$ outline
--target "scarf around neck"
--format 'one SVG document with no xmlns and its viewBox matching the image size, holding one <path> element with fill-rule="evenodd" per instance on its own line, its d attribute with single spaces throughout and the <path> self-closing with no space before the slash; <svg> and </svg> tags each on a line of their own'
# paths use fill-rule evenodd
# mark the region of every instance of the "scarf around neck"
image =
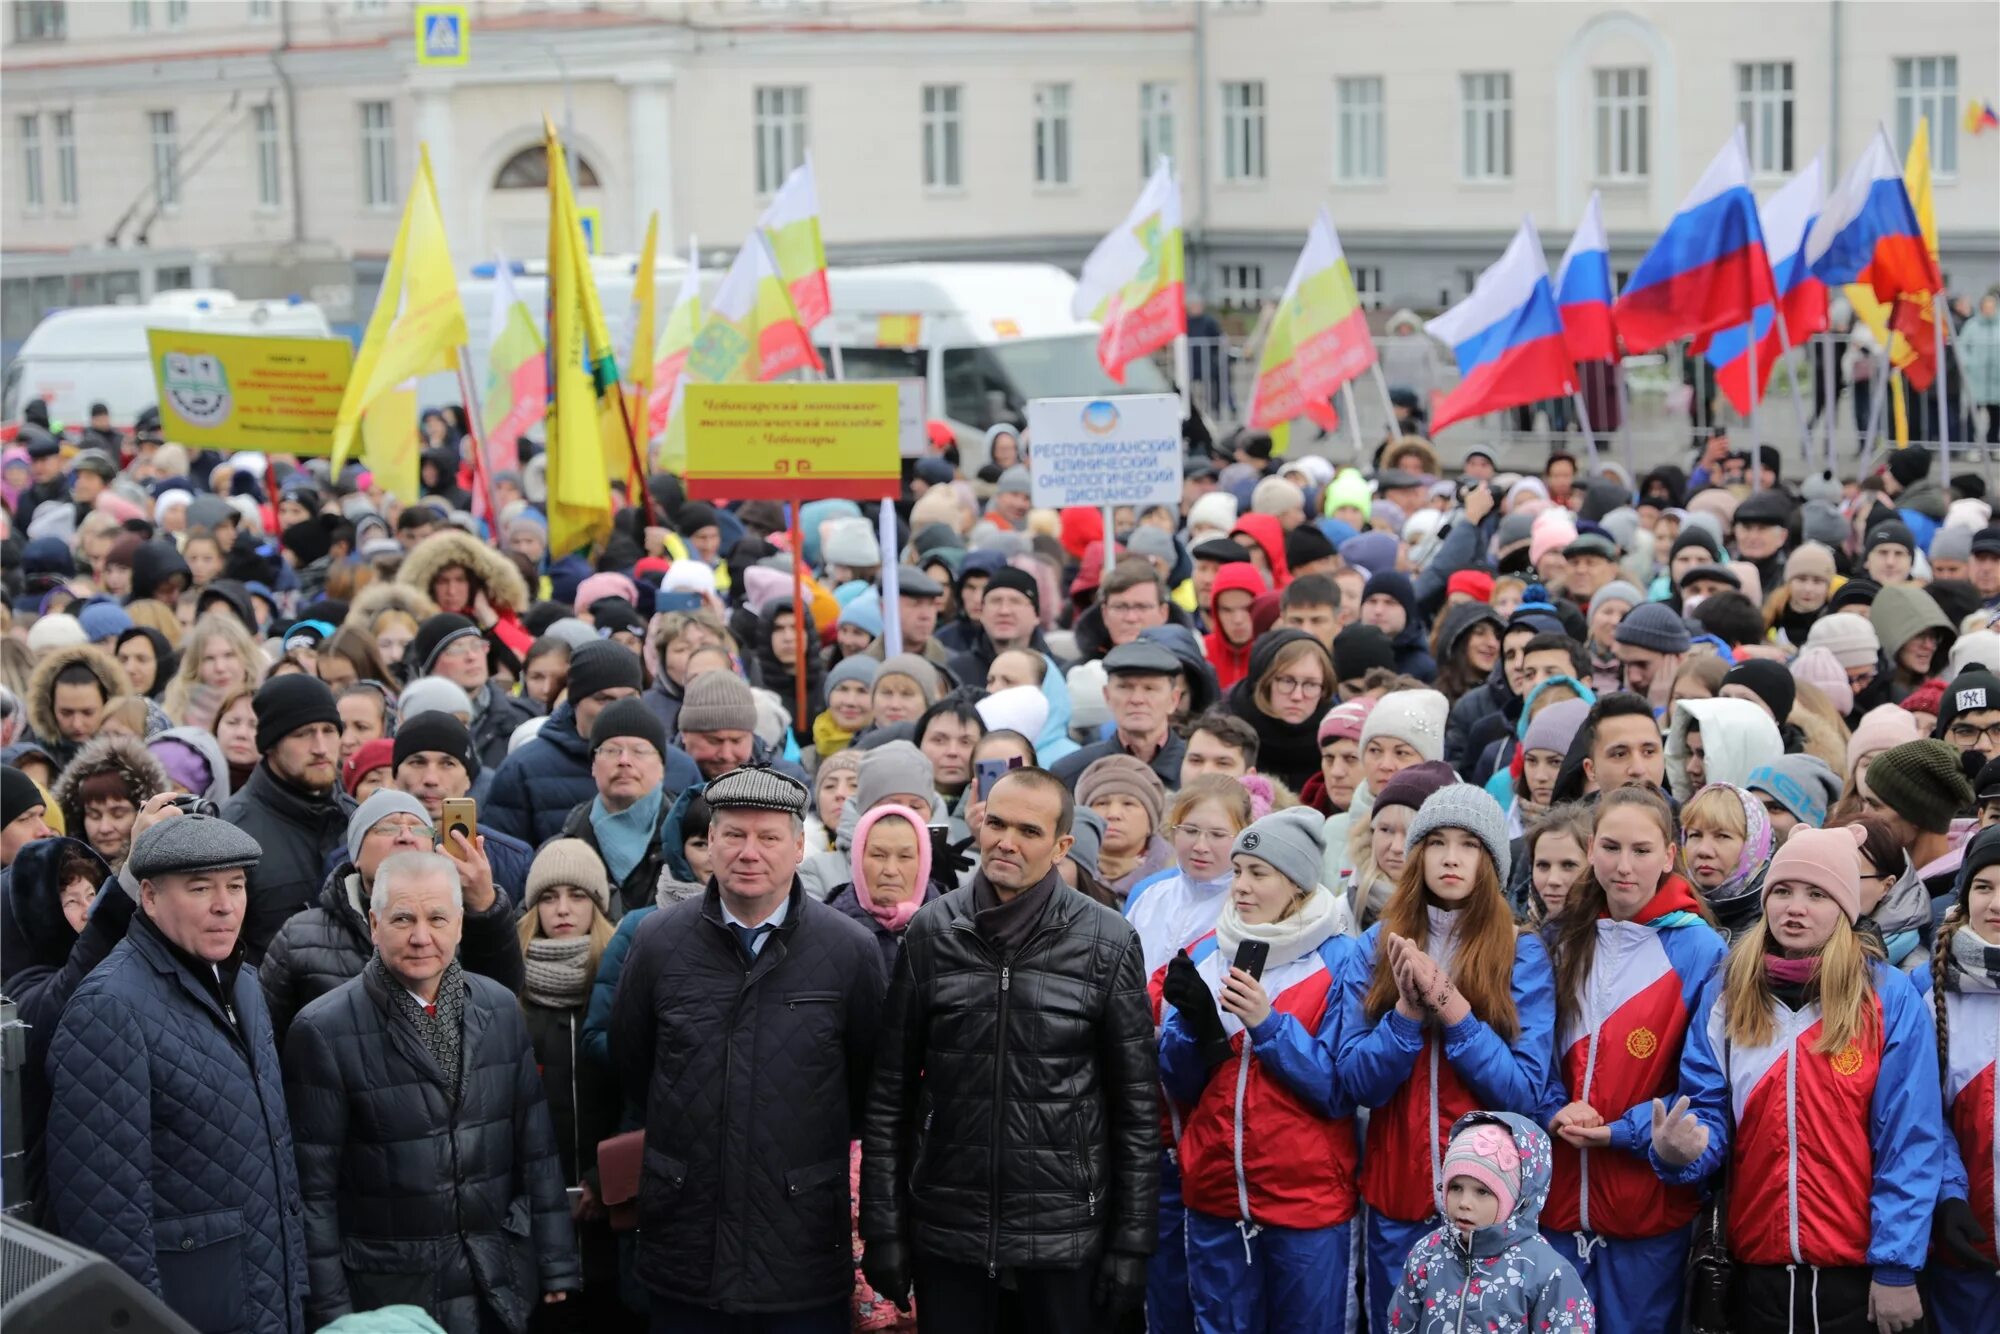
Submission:
<svg viewBox="0 0 2000 1334">
<path fill-rule="evenodd" d="M 378 951 L 368 962 L 387 991 L 394 1014 L 411 1024 L 423 1046 L 435 1062 L 448 1096 L 455 1104 L 459 1097 L 465 996 L 466 989 L 461 965 L 454 958 L 440 977 L 435 1001 L 427 1008 L 387 968 Z"/>
<path fill-rule="evenodd" d="M 532 1003 L 551 1009 L 568 1009 L 582 1005 L 588 997 L 594 973 L 591 963 L 591 939 L 586 935 L 563 938 L 538 937 L 527 942 L 524 951 L 525 973 L 524 997 Z"/>
<path fill-rule="evenodd" d="M 812 726 L 812 735 L 814 747 L 819 758 L 823 760 L 846 749 L 853 742 L 854 734 L 840 727 L 830 709 L 821 712 L 814 720 Z"/>
<path fill-rule="evenodd" d="M 1952 933 L 1946 962 L 1944 983 L 1947 990 L 1963 993 L 2000 993 L 2000 947 L 1991 946 L 1968 927 L 1962 925 Z"/>
<path fill-rule="evenodd" d="M 1291 916 L 1272 923 L 1245 923 L 1231 900 L 1224 900 L 1216 926 L 1217 948 L 1224 960 L 1233 959 L 1239 946 L 1249 939 L 1269 944 L 1266 973 L 1314 952 L 1335 935 L 1352 933 L 1352 913 L 1344 898 L 1316 885 Z"/>
<path fill-rule="evenodd" d="M 615 813 L 607 809 L 601 795 L 593 798 L 589 819 L 602 856 L 615 888 L 645 859 L 665 799 L 663 789 L 655 789 L 626 809 Z"/>
</svg>

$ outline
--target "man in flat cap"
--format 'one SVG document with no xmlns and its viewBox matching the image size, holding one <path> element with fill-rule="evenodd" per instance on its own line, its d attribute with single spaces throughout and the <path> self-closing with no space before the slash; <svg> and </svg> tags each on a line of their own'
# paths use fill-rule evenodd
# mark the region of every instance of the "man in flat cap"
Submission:
<svg viewBox="0 0 2000 1334">
<path fill-rule="evenodd" d="M 846 1331 L 854 1270 L 850 1245 L 849 1144 L 858 1132 L 886 981 L 881 953 L 867 929 L 804 892 L 795 872 L 802 857 L 807 787 L 770 767 L 750 766 L 722 774 L 706 787 L 713 874 L 703 895 L 660 908 L 640 926 L 619 985 L 609 1033 L 612 1057 L 628 1092 L 644 1096 L 646 1140 L 637 1201 L 641 1225 L 636 1270 L 651 1292 L 653 1331 Z"/>
<path fill-rule="evenodd" d="M 195 1328 L 305 1334 L 306 1257 L 301 1198 L 278 1056 L 255 970 L 244 966 L 240 937 L 247 905 L 247 870 L 264 855 L 255 838 L 219 818 L 171 811 L 138 834 L 126 866 L 140 901 L 124 939 L 78 987 L 58 1022 L 47 1061 L 52 1097 L 46 1144 L 50 1215 L 56 1233 L 110 1258 Z"/>
</svg>

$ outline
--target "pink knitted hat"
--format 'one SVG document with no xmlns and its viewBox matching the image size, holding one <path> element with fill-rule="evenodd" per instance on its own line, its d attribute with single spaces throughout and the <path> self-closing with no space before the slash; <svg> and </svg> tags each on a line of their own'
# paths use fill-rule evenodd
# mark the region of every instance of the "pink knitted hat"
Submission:
<svg viewBox="0 0 2000 1334">
<path fill-rule="evenodd" d="M 1467 1127 L 1452 1138 L 1443 1162 L 1442 1177 L 1447 1184 L 1455 1177 L 1464 1176 L 1482 1184 L 1499 1199 L 1501 1221 L 1510 1216 L 1519 1197 L 1521 1182 L 1521 1160 L 1519 1148 L 1506 1126 L 1489 1122 L 1480 1122 Z"/>
<path fill-rule="evenodd" d="M 1790 669 L 1795 680 L 1812 685 L 1825 694 L 1836 712 L 1844 717 L 1853 711 L 1853 693 L 1845 671 L 1830 650 L 1820 647 L 1804 649 L 1792 663 Z"/>
<path fill-rule="evenodd" d="M 1894 704 L 1883 704 L 1869 711 L 1862 719 L 1851 735 L 1846 754 L 1847 782 L 1852 784 L 1857 766 L 1862 758 L 1910 741 L 1921 739 L 1914 715 Z"/>
<path fill-rule="evenodd" d="M 1769 862 L 1764 881 L 1766 889 L 1781 882 L 1804 883 L 1825 893 L 1839 904 L 1851 924 L 1860 916 L 1859 860 L 1858 847 L 1866 839 L 1866 830 L 1858 824 L 1832 829 L 1797 828 Z"/>
<path fill-rule="evenodd" d="M 1537 565 L 1547 553 L 1561 549 L 1577 538 L 1577 531 L 1574 520 L 1567 510 L 1557 508 L 1538 514 L 1533 523 L 1530 545 L 1530 562 Z"/>
<path fill-rule="evenodd" d="M 870 808 L 858 819 L 851 843 L 850 862 L 853 889 L 857 900 L 867 912 L 892 933 L 902 930 L 922 905 L 932 869 L 932 852 L 926 817 L 909 808 L 893 803 Z M 917 837 L 918 859 L 916 884 L 908 897 L 896 904 L 878 904 L 869 894 L 864 873 L 864 863 L 868 834 L 884 818 L 901 818 L 911 825 Z"/>
<path fill-rule="evenodd" d="M 1358 742 L 1364 725 L 1377 701 L 1376 697 L 1368 696 L 1342 703 L 1327 713 L 1319 726 L 1317 740 L 1322 745 L 1332 737 Z"/>
</svg>

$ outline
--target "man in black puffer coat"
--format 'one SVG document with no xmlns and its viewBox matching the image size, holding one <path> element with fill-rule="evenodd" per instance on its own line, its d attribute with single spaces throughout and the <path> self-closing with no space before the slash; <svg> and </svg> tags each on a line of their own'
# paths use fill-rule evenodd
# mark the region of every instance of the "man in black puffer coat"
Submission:
<svg viewBox="0 0 2000 1334">
<path fill-rule="evenodd" d="M 988 797 L 979 837 L 982 864 L 971 885 L 924 906 L 907 929 L 891 990 L 864 1130 L 861 1221 L 867 1279 L 879 1294 L 900 1302 L 913 1288 L 927 1328 L 991 1330 L 1003 1288 L 1013 1293 L 1023 1329 L 1052 1334 L 1111 1328 L 1143 1298 L 1146 1258 L 1156 1246 L 1159 1150 L 1156 1045 L 1137 935 L 1118 914 L 1063 886 L 1055 869 L 1071 845 L 1072 795 L 1045 770 L 1019 768 L 1000 779 Z"/>
<path fill-rule="evenodd" d="M 775 770 L 752 766 L 725 773 L 706 787 L 714 872 L 703 895 L 658 908 L 640 925 L 617 990 L 609 1036 L 614 1063 L 627 1090 L 644 1090 L 646 1135 L 639 1188 L 637 1273 L 652 1293 L 653 1328 L 846 1329 L 853 1284 L 848 1154 L 868 1087 L 885 980 L 880 952 L 866 929 L 805 893 L 795 873 L 803 852 L 804 785 Z"/>
<path fill-rule="evenodd" d="M 305 1310 L 313 1329 L 347 1314 L 400 1303 L 418 1306 L 451 1334 L 524 1334 L 535 1311 L 580 1287 L 580 1270 L 555 1140 L 541 1077 L 517 998 L 500 984 L 463 971 L 453 957 L 462 916 L 455 906 L 460 887 L 454 864 L 435 853 L 407 852 L 386 859 L 376 875 L 373 922 L 376 951 L 359 975 L 299 1013 L 285 1041 L 285 1089 L 297 1150 L 309 1289 Z"/>
<path fill-rule="evenodd" d="M 396 853 L 432 850 L 432 821 L 417 798 L 394 789 L 380 789 L 358 808 L 349 823 L 345 861 L 327 877 L 315 906 L 290 917 L 270 943 L 258 973 L 277 1040 L 281 1048 L 292 1021 L 306 1006 L 361 973 L 374 949 L 367 913 L 376 874 L 383 861 Z M 526 977 L 511 899 L 497 888 L 483 856 L 458 857 L 454 848 L 448 850 L 460 872 L 464 898 L 463 935 L 458 956 L 467 970 L 488 977 L 517 993 Z"/>
</svg>

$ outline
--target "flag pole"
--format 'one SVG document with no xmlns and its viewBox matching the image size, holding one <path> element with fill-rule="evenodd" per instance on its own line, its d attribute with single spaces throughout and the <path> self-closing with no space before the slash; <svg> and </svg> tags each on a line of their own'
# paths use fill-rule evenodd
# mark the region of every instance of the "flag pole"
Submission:
<svg viewBox="0 0 2000 1334">
<path fill-rule="evenodd" d="M 1802 456 L 1807 472 L 1812 471 L 1811 435 L 1794 364 L 1788 364 L 1788 377 L 1801 432 Z M 1789 339 L 1788 327 L 1781 307 L 1774 305 L 1774 315 L 1780 339 L 1782 357 L 1788 360 L 1792 349 Z M 1754 319 L 1752 333 L 1754 338 Z"/>
<path fill-rule="evenodd" d="M 469 369 L 470 357 L 468 344 L 459 344 L 456 354 L 456 368 L 466 420 L 466 431 L 472 442 L 471 456 L 476 480 L 484 494 L 489 518 L 490 536 L 497 538 L 499 517 L 492 490 L 490 469 L 485 455 L 487 447 L 483 422 L 483 410 Z"/>
<path fill-rule="evenodd" d="M 1113 506 L 1107 504 L 1102 507 L 1103 538 L 1102 543 L 1102 577 L 1107 580 L 1116 562 L 1114 529 L 1115 519 Z"/>
<path fill-rule="evenodd" d="M 1404 439 L 1404 433 L 1396 416 L 1392 398 L 1378 359 L 1371 366 L 1372 375 L 1380 393 L 1387 416 L 1388 430 L 1398 442 Z"/>
<path fill-rule="evenodd" d="M 1593 478 L 1598 475 L 1600 463 L 1598 450 L 1586 403 L 1580 387 L 1580 381 L 1572 387 L 1572 400 L 1576 408 L 1585 440 L 1589 473 Z M 1628 480 L 1636 483 L 1636 478 Z"/>
<path fill-rule="evenodd" d="M 1763 490 L 1761 475 L 1761 440 L 1756 411 L 1762 388 L 1758 372 L 1756 335 L 1753 310 L 1747 349 L 1748 365 L 1749 412 L 1747 418 L 1751 439 L 1751 489 L 1753 493 Z"/>
<path fill-rule="evenodd" d="M 1829 329 L 1820 335 L 1820 371 L 1825 400 L 1822 410 L 1825 415 L 1824 431 L 1825 443 L 1824 455 L 1825 469 L 1828 473 L 1837 473 L 1837 442 L 1836 435 L 1839 393 L 1836 376 L 1837 358 L 1834 349 L 1834 335 Z"/>
<path fill-rule="evenodd" d="M 1884 349 L 1875 383 L 1879 391 L 1872 396 L 1870 414 L 1863 445 L 1865 460 L 1859 475 L 1865 477 L 1873 469 L 1880 455 L 1875 447 L 1876 435 L 1881 428 L 1891 386 L 1889 382 L 1890 369 L 1888 351 Z"/>
<path fill-rule="evenodd" d="M 1355 396 L 1352 389 L 1350 380 L 1341 384 L 1339 391 L 1346 411 L 1354 452 L 1354 465 L 1361 468 L 1365 455 L 1365 448 L 1361 433 Z"/>
<path fill-rule="evenodd" d="M 1192 415 L 1191 357 L 1188 337 L 1184 331 L 1173 340 L 1172 349 L 1173 369 L 1179 392 L 1181 414 L 1184 421 Z"/>
<path fill-rule="evenodd" d="M 899 601 L 900 595 L 900 551 L 897 547 L 897 517 L 894 500 L 882 499 L 878 501 L 878 542 L 884 558 L 881 570 L 880 594 L 883 625 L 882 643 L 885 659 L 900 655 L 902 651 L 902 638 Z"/>
<path fill-rule="evenodd" d="M 1615 388 L 1620 409 L 1621 433 L 1627 471 L 1633 475 L 1633 481 L 1637 483 L 1636 455 L 1631 420 L 1631 411 L 1629 394 L 1622 356 L 1613 359 L 1615 378 Z"/>
<path fill-rule="evenodd" d="M 1951 480 L 1951 448 L 1952 436 L 1946 392 L 1946 373 L 1945 322 L 1948 317 L 1948 310 L 1943 301 L 1941 293 L 1932 293 L 1932 302 L 1935 348 L 1935 366 L 1934 381 L 1943 482 L 1948 490 Z"/>
<path fill-rule="evenodd" d="M 789 506 L 791 544 L 792 602 L 794 614 L 795 648 L 794 659 L 795 687 L 794 736 L 809 735 L 813 720 L 807 717 L 807 639 L 803 592 L 803 542 L 800 511 L 803 503 L 795 496 Z"/>
</svg>

